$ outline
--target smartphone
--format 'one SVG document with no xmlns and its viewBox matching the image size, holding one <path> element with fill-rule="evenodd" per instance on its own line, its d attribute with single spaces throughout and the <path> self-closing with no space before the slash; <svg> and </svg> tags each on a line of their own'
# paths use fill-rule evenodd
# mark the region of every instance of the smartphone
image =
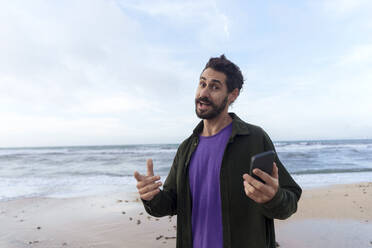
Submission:
<svg viewBox="0 0 372 248">
<path fill-rule="evenodd" d="M 265 183 L 262 179 L 253 173 L 253 170 L 256 168 L 260 169 L 270 175 L 272 175 L 273 164 L 276 153 L 272 150 L 261 153 L 257 154 L 253 156 L 252 155 L 251 162 L 250 175 L 263 183 Z"/>
</svg>

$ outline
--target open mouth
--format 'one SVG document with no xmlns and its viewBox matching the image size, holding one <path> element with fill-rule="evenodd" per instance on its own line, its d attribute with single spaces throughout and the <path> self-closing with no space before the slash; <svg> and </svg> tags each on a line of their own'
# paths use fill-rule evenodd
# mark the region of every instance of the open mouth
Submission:
<svg viewBox="0 0 372 248">
<path fill-rule="evenodd" d="M 201 101 L 196 102 L 198 103 L 198 107 L 201 109 L 205 109 L 209 107 L 209 106 L 212 104 Z"/>
<path fill-rule="evenodd" d="M 205 98 L 200 98 L 196 100 L 197 103 L 205 105 L 211 105 L 211 103 L 209 99 Z"/>
<path fill-rule="evenodd" d="M 205 105 L 209 106 L 211 104 L 203 101 L 199 101 L 197 102 L 201 105 Z"/>
</svg>

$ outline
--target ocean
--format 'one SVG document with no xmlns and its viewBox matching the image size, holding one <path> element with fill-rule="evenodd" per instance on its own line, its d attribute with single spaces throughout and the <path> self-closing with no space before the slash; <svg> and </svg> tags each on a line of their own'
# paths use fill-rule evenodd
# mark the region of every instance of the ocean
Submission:
<svg viewBox="0 0 372 248">
<path fill-rule="evenodd" d="M 142 173 L 146 173 L 146 158 L 153 158 L 155 174 L 161 175 L 163 182 L 168 173 L 179 144 L 162 144 L 160 145 L 138 145 L 104 146 L 47 147 L 31 148 L 0 148 L 0 202 L 18 198 L 37 197 L 74 197 L 123 192 L 136 192 L 134 174 L 135 169 Z M 372 140 L 318 140 L 316 141 L 286 141 L 274 142 L 279 158 L 300 186 L 304 188 L 318 187 L 336 184 L 342 184 L 372 181 Z"/>
</svg>

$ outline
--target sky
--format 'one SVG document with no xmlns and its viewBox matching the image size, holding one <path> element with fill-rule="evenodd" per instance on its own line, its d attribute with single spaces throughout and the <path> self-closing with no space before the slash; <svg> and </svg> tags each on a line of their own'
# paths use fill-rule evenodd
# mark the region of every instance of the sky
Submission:
<svg viewBox="0 0 372 248">
<path fill-rule="evenodd" d="M 263 127 L 273 140 L 355 139 L 372 138 L 372 15 L 372 0 L 234 1 L 117 0 L 13 1 L 0 1 L 0 147 L 102 145 L 179 143 L 190 135 L 199 120 L 195 114 L 194 98 L 199 76 L 209 58 L 223 54 L 241 68 L 245 79 L 242 92 L 230 109 L 246 122 Z"/>
</svg>

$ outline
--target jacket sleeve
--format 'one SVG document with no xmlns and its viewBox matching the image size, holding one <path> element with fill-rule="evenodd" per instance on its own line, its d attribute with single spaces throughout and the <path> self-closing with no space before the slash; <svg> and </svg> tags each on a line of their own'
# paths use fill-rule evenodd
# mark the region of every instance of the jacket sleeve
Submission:
<svg viewBox="0 0 372 248">
<path fill-rule="evenodd" d="M 176 180 L 178 160 L 179 155 L 178 155 L 180 148 L 178 150 L 169 173 L 164 183 L 163 188 L 157 195 L 155 195 L 153 199 L 149 201 L 142 200 L 145 209 L 147 213 L 153 216 L 158 217 L 162 217 L 168 215 L 175 215 L 177 212 L 177 185 Z"/>
<path fill-rule="evenodd" d="M 279 187 L 277 192 L 275 196 L 269 202 L 262 204 L 262 208 L 263 214 L 268 218 L 275 219 L 285 219 L 289 217 L 297 211 L 297 204 L 301 196 L 302 190 L 299 186 L 290 175 L 281 162 L 277 156 L 274 158 L 278 168 L 279 180 Z M 276 150 L 271 140 L 268 135 L 264 132 L 264 150 Z"/>
</svg>

